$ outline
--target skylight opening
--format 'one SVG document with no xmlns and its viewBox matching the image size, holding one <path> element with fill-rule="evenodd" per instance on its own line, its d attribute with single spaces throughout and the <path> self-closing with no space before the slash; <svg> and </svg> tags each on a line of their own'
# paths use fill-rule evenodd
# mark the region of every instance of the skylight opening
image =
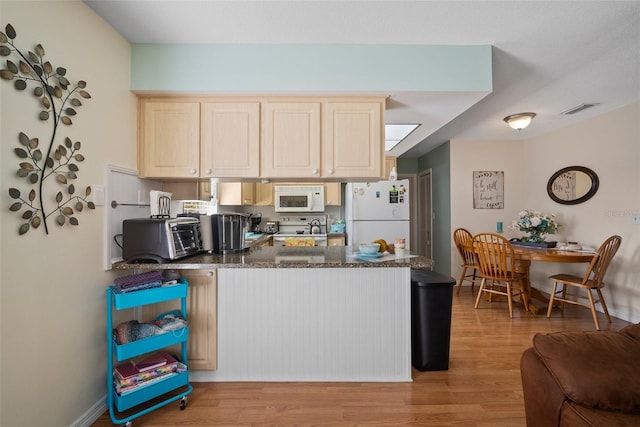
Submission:
<svg viewBox="0 0 640 427">
<path fill-rule="evenodd" d="M 385 151 L 389 151 L 395 147 L 413 132 L 416 128 L 420 126 L 419 124 L 385 124 Z"/>
</svg>

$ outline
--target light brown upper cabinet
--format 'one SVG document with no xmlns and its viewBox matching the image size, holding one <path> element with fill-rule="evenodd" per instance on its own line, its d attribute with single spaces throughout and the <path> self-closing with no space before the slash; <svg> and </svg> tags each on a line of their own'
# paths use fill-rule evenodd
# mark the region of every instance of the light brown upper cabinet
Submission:
<svg viewBox="0 0 640 427">
<path fill-rule="evenodd" d="M 328 100 L 324 105 L 323 132 L 323 158 L 322 176 L 329 178 L 335 177 L 346 178 L 382 178 L 384 173 L 384 143 L 383 139 L 384 131 L 384 99 L 365 101 L 354 101 L 350 100 L 338 101 Z"/>
<path fill-rule="evenodd" d="M 315 101 L 307 100 L 303 102 L 265 101 L 262 108 L 261 177 L 273 179 L 282 178 L 382 178 L 384 153 L 383 134 L 385 99 L 381 97 L 355 98 L 319 98 Z"/>
<path fill-rule="evenodd" d="M 139 170 L 141 177 L 165 179 L 176 178 L 259 178 L 276 179 L 287 178 L 337 180 L 342 178 L 375 179 L 384 177 L 384 151 L 383 136 L 385 97 L 140 97 Z"/>
<path fill-rule="evenodd" d="M 204 102 L 202 105 L 201 150 L 200 154 L 201 176 L 206 178 L 217 177 L 240 177 L 251 178 L 258 177 L 260 173 L 260 102 Z"/>
<path fill-rule="evenodd" d="M 160 100 L 142 99 L 139 105 L 139 116 L 142 120 L 139 124 L 138 162 L 140 177 L 157 178 L 199 178 L 200 126 L 200 103 L 182 98 L 164 98 Z"/>
<path fill-rule="evenodd" d="M 317 178 L 321 176 L 321 136 L 320 132 L 321 112 L 321 102 L 288 102 L 268 101 L 263 104 L 261 168 L 261 176 L 271 178 Z"/>
</svg>

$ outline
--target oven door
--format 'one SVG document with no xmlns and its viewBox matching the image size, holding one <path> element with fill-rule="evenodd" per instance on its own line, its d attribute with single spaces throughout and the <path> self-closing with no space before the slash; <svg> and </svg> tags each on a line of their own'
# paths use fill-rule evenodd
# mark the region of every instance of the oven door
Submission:
<svg viewBox="0 0 640 427">
<path fill-rule="evenodd" d="M 313 196 L 311 192 L 287 192 L 285 193 L 275 192 L 275 212 L 309 212 L 312 208 Z"/>
<path fill-rule="evenodd" d="M 173 243 L 173 247 L 171 251 L 172 259 L 174 259 L 196 254 L 202 250 L 202 246 L 199 239 L 200 232 L 199 227 L 199 223 L 189 223 L 187 224 L 173 224 L 170 226 L 171 232 L 171 238 Z"/>
</svg>

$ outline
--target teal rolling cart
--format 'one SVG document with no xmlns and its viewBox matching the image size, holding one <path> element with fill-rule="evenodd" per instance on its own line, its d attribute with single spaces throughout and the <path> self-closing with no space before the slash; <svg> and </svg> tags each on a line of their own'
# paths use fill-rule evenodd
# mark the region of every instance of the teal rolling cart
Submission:
<svg viewBox="0 0 640 427">
<path fill-rule="evenodd" d="M 188 370 L 169 375 L 164 378 L 139 387 L 126 393 L 118 394 L 114 382 L 114 364 L 176 344 L 180 344 L 181 353 L 179 361 L 187 367 L 187 342 L 190 328 L 186 327 L 177 330 L 144 338 L 125 344 L 118 344 L 113 335 L 113 310 L 129 309 L 145 305 L 176 299 L 180 299 L 181 317 L 187 318 L 186 302 L 188 282 L 182 277 L 176 285 L 155 288 L 125 293 L 117 293 L 114 285 L 110 286 L 106 292 L 107 307 L 106 311 L 107 359 L 107 404 L 113 424 L 124 424 L 128 427 L 132 426 L 132 420 L 170 403 L 180 400 L 180 409 L 185 409 L 188 395 L 193 391 L 193 387 L 189 384 Z M 146 402 L 157 398 L 161 401 L 154 400 L 153 404 Z M 163 394 L 168 396 L 162 401 Z"/>
</svg>

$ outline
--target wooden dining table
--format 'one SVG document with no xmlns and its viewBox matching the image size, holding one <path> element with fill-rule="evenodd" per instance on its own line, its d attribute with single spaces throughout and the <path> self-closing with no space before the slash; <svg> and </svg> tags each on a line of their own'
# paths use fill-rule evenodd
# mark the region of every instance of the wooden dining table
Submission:
<svg viewBox="0 0 640 427">
<path fill-rule="evenodd" d="M 523 291 L 528 298 L 523 298 L 524 301 L 528 301 L 526 309 L 535 314 L 544 307 L 538 307 L 533 303 L 532 299 L 545 302 L 544 310 L 547 309 L 549 299 L 545 294 L 531 285 L 529 272 L 532 261 L 550 262 L 559 263 L 590 263 L 595 255 L 595 252 L 583 252 L 564 250 L 560 250 L 552 248 L 543 248 L 512 244 L 516 257 L 516 271 L 524 273 L 525 279 L 523 285 Z"/>
</svg>

